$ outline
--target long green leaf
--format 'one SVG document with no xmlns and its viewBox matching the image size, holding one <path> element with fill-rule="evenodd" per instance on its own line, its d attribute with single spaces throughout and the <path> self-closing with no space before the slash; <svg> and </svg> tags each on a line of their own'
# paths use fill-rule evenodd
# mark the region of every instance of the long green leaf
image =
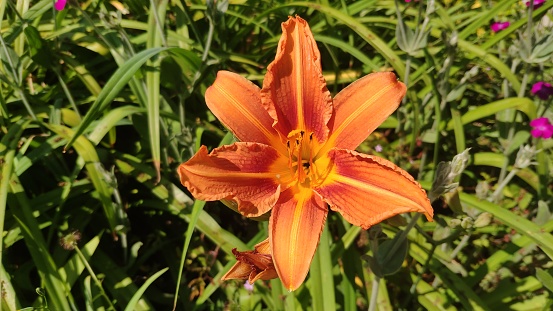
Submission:
<svg viewBox="0 0 553 311">
<path fill-rule="evenodd" d="M 480 200 L 474 196 L 464 193 L 460 193 L 461 201 L 479 210 L 488 212 L 494 215 L 495 218 L 501 221 L 511 228 L 515 229 L 519 233 L 529 237 L 533 241 L 553 260 L 553 235 L 544 231 L 543 229 L 524 217 L 517 215 L 510 211 L 490 202 Z"/>
<path fill-rule="evenodd" d="M 107 106 L 119 93 L 131 79 L 140 68 L 151 58 L 168 49 L 162 47 L 160 48 L 154 48 L 145 50 L 135 55 L 118 68 L 108 81 L 83 119 L 81 123 L 75 131 L 73 135 L 69 140 L 65 148 L 70 148 L 76 140 L 98 116 L 100 112 L 104 110 Z"/>
<path fill-rule="evenodd" d="M 136 310 L 136 306 L 139 301 L 144 293 L 151 284 L 169 269 L 170 268 L 165 268 L 157 272 L 146 280 L 142 286 L 138 289 L 129 302 L 124 310 L 127 311 L 132 311 Z"/>
<path fill-rule="evenodd" d="M 470 35 L 476 34 L 477 29 L 490 24 L 490 21 L 497 17 L 499 13 L 505 10 L 511 6 L 520 0 L 505 0 L 494 3 L 490 10 L 484 11 L 479 14 L 479 18 L 463 29 L 458 35 L 459 39 L 466 39 Z"/>
<path fill-rule="evenodd" d="M 318 310 L 331 311 L 336 310 L 335 297 L 334 293 L 335 291 L 332 270 L 332 264 L 329 245 L 330 240 L 330 236 L 327 225 L 325 225 L 318 248 L 315 254 L 311 265 L 310 274 L 310 290 L 313 301 L 313 306 L 314 310 Z"/>
<path fill-rule="evenodd" d="M 100 161 L 94 145 L 86 138 L 81 136 L 77 136 L 74 131 L 62 125 L 46 124 L 44 125 L 66 140 L 74 139 L 73 145 L 79 156 L 81 156 L 85 163 L 85 167 L 102 203 L 105 215 L 112 231 L 112 232 L 116 232 L 116 228 L 120 223 L 115 213 L 114 204 L 111 198 L 112 191 L 106 181 L 103 170 L 100 165 Z"/>
<path fill-rule="evenodd" d="M 506 109 L 515 108 L 520 111 L 527 115 L 530 120 L 536 118 L 536 107 L 533 101 L 527 98 L 520 98 L 509 98 L 501 100 L 496 101 L 491 103 L 479 106 L 474 109 L 467 112 L 461 116 L 461 121 L 463 125 L 467 124 L 474 121 L 493 115 L 498 112 Z M 448 130 L 452 130 L 454 126 L 454 120 L 450 120 L 447 124 L 446 129 Z"/>
</svg>

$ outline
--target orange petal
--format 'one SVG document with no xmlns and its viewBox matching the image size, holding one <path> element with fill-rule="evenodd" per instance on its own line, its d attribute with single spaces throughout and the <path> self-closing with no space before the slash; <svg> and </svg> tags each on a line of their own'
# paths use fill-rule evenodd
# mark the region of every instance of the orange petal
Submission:
<svg viewBox="0 0 553 311">
<path fill-rule="evenodd" d="M 268 238 L 263 241 L 255 245 L 254 248 L 256 251 L 262 254 L 271 254 L 270 249 L 270 245 L 269 238 Z"/>
<path fill-rule="evenodd" d="M 311 189 L 303 189 L 294 195 L 292 187 L 281 194 L 279 200 L 273 209 L 269 224 L 269 236 L 274 264 L 280 278 L 285 287 L 291 291 L 297 289 L 303 282 L 307 274 L 322 232 L 328 211 L 326 205 L 318 195 L 314 194 Z"/>
<path fill-rule="evenodd" d="M 261 143 L 274 146 L 281 146 L 278 134 L 272 126 L 273 120 L 261 103 L 259 87 L 241 76 L 227 71 L 219 71 L 215 82 L 206 90 L 205 97 L 207 105 L 212 112 L 240 141 Z M 286 152 L 286 147 L 282 146 L 284 154 Z"/>
<path fill-rule="evenodd" d="M 229 270 L 221 279 L 222 281 L 234 279 L 249 279 L 250 275 L 252 271 L 252 267 L 247 263 L 246 263 L 239 261 L 237 263 L 232 266 Z"/>
<path fill-rule="evenodd" d="M 282 156 L 274 149 L 265 145 L 254 143 L 244 143 L 240 142 L 232 145 L 216 148 L 209 155 L 206 147 L 202 146 L 198 152 L 188 161 L 179 166 L 178 171 L 181 182 L 197 199 L 210 201 L 223 199 L 231 199 L 237 202 L 239 212 L 248 217 L 260 216 L 271 209 L 279 197 L 280 187 L 277 178 L 278 172 L 274 172 L 280 167 L 287 169 L 288 159 Z"/>
<path fill-rule="evenodd" d="M 272 268 L 265 270 L 259 273 L 254 275 L 250 275 L 249 279 L 248 279 L 250 284 L 252 284 L 257 280 L 261 279 L 262 280 L 269 280 L 273 279 L 278 278 L 278 275 L 273 266 Z"/>
<path fill-rule="evenodd" d="M 399 82 L 394 74 L 390 72 L 380 72 L 371 74 L 359 79 L 351 84 L 336 95 L 333 102 L 334 106 L 334 115 L 329 124 L 331 138 L 329 139 L 334 147 L 348 149 L 355 149 L 362 142 L 392 113 L 396 110 L 400 103 L 406 92 L 406 87 L 403 83 Z"/>
<path fill-rule="evenodd" d="M 378 157 L 361 154 L 354 151 L 342 149 L 333 149 L 329 152 L 329 156 L 333 162 L 333 169 L 322 185 L 315 189 L 329 205 L 331 209 L 340 212 L 346 220 L 353 224 L 366 229 L 386 219 L 398 214 L 408 212 L 420 212 L 425 214 L 430 221 L 433 216 L 433 210 L 425 192 L 417 182 L 405 171 L 395 165 L 391 162 Z"/>
<path fill-rule="evenodd" d="M 310 29 L 306 21 L 298 17 L 290 17 L 288 21 L 282 24 L 283 33 L 279 42 L 275 59 L 268 67 L 261 92 L 261 99 L 267 110 L 276 122 L 273 126 L 285 139 L 292 130 L 303 130 L 309 133 L 313 132 L 319 142 L 326 141 L 328 134 L 327 124 L 332 114 L 332 101 L 323 76 L 320 61 L 320 54 Z"/>
</svg>

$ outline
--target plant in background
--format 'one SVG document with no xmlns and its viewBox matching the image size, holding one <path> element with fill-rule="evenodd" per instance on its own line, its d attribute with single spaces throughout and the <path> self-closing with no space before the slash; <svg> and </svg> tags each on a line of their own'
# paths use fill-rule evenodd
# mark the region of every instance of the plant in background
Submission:
<svg viewBox="0 0 553 311">
<path fill-rule="evenodd" d="M 531 93 L 534 95 L 538 96 L 541 100 L 546 100 L 553 95 L 553 86 L 549 83 L 542 81 L 540 81 L 533 84 L 531 89 Z"/>
<path fill-rule="evenodd" d="M 548 118 L 544 117 L 540 117 L 533 120 L 529 123 L 531 127 L 532 125 L 531 135 L 536 138 L 541 138 L 539 137 L 546 139 L 551 138 L 553 135 L 553 126 L 550 122 Z"/>
<path fill-rule="evenodd" d="M 0 304 L 2 311 L 31 310 L 293 310 L 397 310 L 550 310 L 553 306 L 553 234 L 551 167 L 553 159 L 553 140 L 542 138 L 553 121 L 552 98 L 547 84 L 553 76 L 553 24 L 550 17 L 553 3 L 524 0 L 456 1 L 257 1 L 255 6 L 227 0 L 189 1 L 79 1 L 36 1 L 1 1 L 0 6 L 0 207 Z M 411 174 L 415 172 L 437 211 L 433 222 L 422 221 L 423 213 L 403 214 L 364 230 L 330 209 L 304 285 L 291 293 L 279 279 L 263 280 L 279 275 L 272 257 L 268 221 L 254 221 L 224 207 L 238 208 L 238 204 L 224 199 L 208 203 L 193 198 L 176 175 L 177 168 L 205 145 L 210 150 L 236 142 L 232 132 L 226 131 L 205 103 L 205 93 L 219 103 L 216 87 L 229 94 L 244 94 L 237 102 L 248 100 L 251 83 L 223 86 L 232 71 L 260 85 L 281 36 L 281 23 L 295 13 L 309 21 L 320 54 L 321 70 L 332 96 L 357 79 L 372 72 L 393 71 L 408 88 L 403 104 L 355 150 L 391 159 Z M 293 149 L 294 174 L 302 172 L 311 181 L 312 169 L 326 166 L 315 156 L 313 164 Z M 277 141 L 287 152 L 286 140 L 309 153 L 309 131 L 300 142 L 277 134 Z M 511 24 L 496 34 L 490 28 L 494 21 Z M 272 132 L 275 120 L 269 116 L 267 128 Z M 530 89 L 537 80 L 541 86 L 533 94 Z M 269 159 L 265 154 L 254 159 L 260 163 Z M 240 283 L 220 280 L 238 276 Z M 244 124 L 243 117 L 229 120 Z M 542 136 L 532 137 L 533 129 Z M 269 220 L 270 212 L 260 217 Z"/>
<path fill-rule="evenodd" d="M 59 11 L 63 10 L 65 8 L 67 1 L 68 0 L 57 0 L 54 5 L 54 8 Z"/>
<path fill-rule="evenodd" d="M 508 22 L 497 22 L 493 23 L 490 27 L 492 31 L 496 33 L 509 27 L 510 23 L 510 22 L 506 21 Z"/>
<path fill-rule="evenodd" d="M 295 290 L 302 284 L 307 274 L 328 214 L 327 204 L 351 223 L 366 229 L 397 214 L 408 212 L 421 212 L 431 219 L 433 211 L 425 192 L 409 174 L 389 161 L 353 151 L 364 139 L 396 109 L 405 93 L 406 87 L 397 80 L 393 73 L 375 73 L 357 80 L 332 99 L 322 75 L 319 52 L 309 26 L 303 19 L 296 17 L 284 22 L 275 60 L 268 66 L 262 90 L 240 76 L 229 72 L 219 72 L 217 80 L 206 92 L 206 101 L 209 108 L 234 134 L 241 142 L 215 149 L 209 154 L 203 145 L 195 156 L 180 166 L 178 172 L 182 182 L 196 198 L 203 200 L 232 200 L 237 203 L 239 212 L 248 217 L 257 217 L 271 211 L 269 223 L 269 238 L 274 265 L 282 282 L 288 290 Z"/>
<path fill-rule="evenodd" d="M 543 5 L 546 1 L 547 0 L 533 0 L 534 9 L 537 9 Z M 530 7 L 531 5 L 531 1 L 526 1 L 524 2 L 527 7 Z"/>
</svg>

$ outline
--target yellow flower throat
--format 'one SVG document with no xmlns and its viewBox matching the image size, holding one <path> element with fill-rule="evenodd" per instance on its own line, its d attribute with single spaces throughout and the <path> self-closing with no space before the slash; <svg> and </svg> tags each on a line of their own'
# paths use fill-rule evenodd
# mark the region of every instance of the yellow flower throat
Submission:
<svg viewBox="0 0 553 311">
<path fill-rule="evenodd" d="M 305 187 L 310 187 L 311 183 L 316 182 L 319 178 L 318 170 L 315 164 L 315 156 L 314 152 L 315 146 L 313 132 L 308 134 L 302 130 L 294 130 L 288 134 L 287 146 L 288 154 L 288 167 L 293 175 L 295 181 Z"/>
</svg>

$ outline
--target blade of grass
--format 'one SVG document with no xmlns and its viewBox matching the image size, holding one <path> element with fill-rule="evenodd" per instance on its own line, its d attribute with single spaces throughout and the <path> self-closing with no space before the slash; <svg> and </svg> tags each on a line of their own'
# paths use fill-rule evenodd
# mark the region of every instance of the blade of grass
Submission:
<svg viewBox="0 0 553 311">
<path fill-rule="evenodd" d="M 70 148 L 76 140 L 88 127 L 117 95 L 123 88 L 133 77 L 138 70 L 151 58 L 164 51 L 171 49 L 172 48 L 154 48 L 145 50 L 135 55 L 118 68 L 108 81 L 84 117 L 81 123 L 67 143 L 65 149 Z"/>
<path fill-rule="evenodd" d="M 533 101 L 527 98 L 520 98 L 509 98 L 496 101 L 483 105 L 477 107 L 465 113 L 461 117 L 461 123 L 464 125 L 483 118 L 493 115 L 498 112 L 506 109 L 515 108 L 520 111 L 524 113 L 530 119 L 536 118 L 536 107 Z M 451 120 L 447 123 L 446 130 L 452 130 L 454 127 L 454 120 Z"/>
<path fill-rule="evenodd" d="M 330 236 L 328 228 L 328 224 L 326 224 L 321 235 L 321 237 L 319 245 L 313 259 L 310 270 L 311 286 L 310 290 L 313 301 L 313 309 L 318 310 L 331 311 L 336 310 L 335 297 L 334 293 L 335 291 L 332 270 L 333 269 L 329 244 L 330 240 Z"/>
<path fill-rule="evenodd" d="M 480 28 L 489 24 L 491 20 L 497 17 L 499 13 L 505 10 L 511 6 L 519 0 L 504 0 L 506 1 L 501 1 L 493 4 L 492 8 L 490 10 L 479 13 L 480 17 L 469 25 L 459 32 L 458 37 L 460 39 L 465 39 L 471 35 L 476 34 L 478 28 Z"/>
<path fill-rule="evenodd" d="M 33 214 L 33 209 L 30 205 L 22 185 L 16 176 L 13 175 L 9 182 L 11 191 L 14 195 L 13 199 L 8 199 L 11 211 L 17 223 L 21 229 L 21 232 L 34 263 L 43 282 L 48 296 L 48 301 L 53 310 L 71 310 L 68 300 L 65 296 L 70 295 L 70 290 L 63 281 L 52 258 L 49 254 L 49 249 L 46 245 L 37 220 Z"/>
<path fill-rule="evenodd" d="M 157 55 L 148 60 L 147 64 L 149 68 L 146 73 L 147 101 L 147 107 L 148 125 L 151 153 L 153 164 L 156 170 L 157 182 L 160 180 L 161 153 L 160 148 L 160 121 L 159 110 L 161 98 L 160 95 L 160 68 L 161 58 Z M 149 49 L 155 49 L 160 47 L 164 35 L 162 30 L 165 18 L 167 6 L 167 0 L 156 3 L 152 0 L 151 2 L 147 34 L 148 34 L 146 47 Z"/>
<path fill-rule="evenodd" d="M 464 193 L 460 193 L 461 201 L 479 210 L 488 212 L 494 215 L 495 218 L 501 221 L 518 232 L 528 237 L 540 247 L 549 258 L 553 259 L 553 235 L 544 231 L 542 228 L 524 217 L 519 216 L 508 210 L 490 202 L 480 200 L 473 195 L 471 195 Z"/>
<path fill-rule="evenodd" d="M 181 256 L 181 260 L 180 265 L 179 272 L 177 280 L 177 285 L 175 291 L 175 297 L 173 303 L 173 311 L 176 309 L 178 297 L 179 297 L 179 291 L 185 263 L 186 256 L 191 239 L 199 216 L 204 207 L 206 202 L 200 200 L 196 200 L 193 205 L 189 223 L 185 235 L 185 239 L 183 249 Z"/>
<path fill-rule="evenodd" d="M 114 235 L 117 232 L 116 227 L 121 224 L 115 212 L 114 204 L 111 198 L 112 194 L 112 191 L 107 183 L 100 166 L 100 161 L 94 145 L 86 138 L 82 136 L 77 136 L 74 131 L 62 125 L 43 124 L 48 128 L 60 136 L 67 140 L 77 137 L 74 141 L 73 146 L 79 155 L 85 162 L 85 167 L 102 203 L 103 209 L 111 230 Z"/>
<path fill-rule="evenodd" d="M 153 275 L 146 280 L 142 286 L 138 289 L 129 302 L 124 310 L 127 311 L 132 311 L 136 310 L 136 306 L 139 301 L 144 293 L 151 284 L 158 278 L 168 270 L 168 268 L 164 268 Z"/>
</svg>

